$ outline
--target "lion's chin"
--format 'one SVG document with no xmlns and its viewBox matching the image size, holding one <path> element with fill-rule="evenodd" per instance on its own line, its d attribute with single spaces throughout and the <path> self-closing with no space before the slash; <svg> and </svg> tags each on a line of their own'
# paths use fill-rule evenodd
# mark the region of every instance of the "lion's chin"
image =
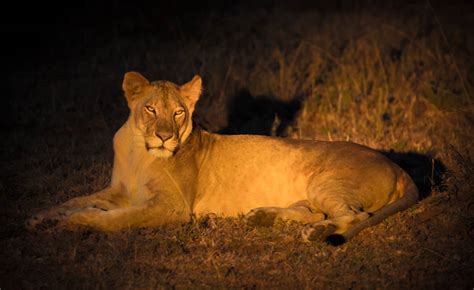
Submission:
<svg viewBox="0 0 474 290">
<path fill-rule="evenodd" d="M 162 147 L 160 148 L 150 148 L 148 149 L 148 153 L 149 153 L 155 157 L 160 158 L 168 158 L 172 156 L 173 156 L 173 151 L 170 151 L 169 149 Z"/>
</svg>

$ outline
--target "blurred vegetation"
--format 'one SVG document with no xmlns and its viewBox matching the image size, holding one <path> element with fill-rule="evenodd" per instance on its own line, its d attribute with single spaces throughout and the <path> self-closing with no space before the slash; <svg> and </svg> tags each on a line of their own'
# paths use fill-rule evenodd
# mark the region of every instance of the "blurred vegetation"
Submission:
<svg viewBox="0 0 474 290">
<path fill-rule="evenodd" d="M 95 104 L 120 102 L 120 82 L 123 72 L 130 70 L 139 70 L 152 79 L 167 79 L 182 83 L 197 73 L 203 75 L 205 90 L 197 111 L 197 120 L 210 131 L 218 131 L 228 125 L 228 105 L 241 90 L 248 90 L 253 97 L 265 96 L 286 102 L 297 99 L 303 107 L 288 132 L 291 137 L 316 139 L 350 140 L 378 148 L 393 148 L 397 150 L 435 151 L 449 143 L 460 150 L 471 146 L 465 142 L 472 132 L 473 65 L 472 56 L 474 45 L 472 38 L 473 12 L 458 5 L 426 2 L 400 3 L 389 1 L 383 4 L 372 1 L 309 4 L 299 0 L 293 4 L 263 2 L 258 4 L 246 2 L 231 9 L 227 6 L 182 10 L 174 5 L 161 4 L 152 9 L 133 9 L 120 2 L 100 8 L 122 18 L 108 22 L 93 14 L 97 27 L 85 25 L 77 27 L 80 20 L 68 20 L 70 30 L 61 30 L 42 45 L 38 56 L 25 71 L 19 63 L 20 73 L 13 80 L 31 81 L 33 86 L 47 86 L 50 91 L 43 99 L 34 93 L 31 97 L 35 102 L 48 100 L 54 109 L 57 105 L 90 108 L 88 98 L 93 98 Z M 78 87 L 87 90 L 83 99 L 75 94 Z M 97 84 L 90 84 L 90 77 L 97 79 Z M 20 101 L 13 104 L 21 107 L 24 103 Z M 167 8 L 172 13 L 164 17 Z M 249 14 L 247 9 L 256 9 Z"/>
</svg>

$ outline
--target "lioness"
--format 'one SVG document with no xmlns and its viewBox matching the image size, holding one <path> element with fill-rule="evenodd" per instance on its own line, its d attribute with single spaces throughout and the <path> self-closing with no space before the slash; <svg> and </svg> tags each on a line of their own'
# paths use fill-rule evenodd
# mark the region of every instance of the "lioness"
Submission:
<svg viewBox="0 0 474 290">
<path fill-rule="evenodd" d="M 150 82 L 138 72 L 129 72 L 125 74 L 122 87 L 130 110 L 129 118 L 116 134 L 113 141 L 115 154 L 111 184 L 107 188 L 88 196 L 74 198 L 61 205 L 35 215 L 27 221 L 27 226 L 32 229 L 52 221 L 61 225 L 82 225 L 105 231 L 113 231 L 133 227 L 151 227 L 171 222 L 185 222 L 190 220 L 192 214 L 199 216 L 211 213 L 221 216 L 235 216 L 247 212 L 244 220 L 253 225 L 271 226 L 276 219 L 299 221 L 307 225 L 301 234 L 305 240 L 325 240 L 336 244 L 344 242 L 366 227 L 373 225 L 389 215 L 405 209 L 418 201 L 418 190 L 409 175 L 378 152 L 363 146 L 347 142 L 306 141 L 247 135 L 228 136 L 210 133 L 193 125 L 192 119 L 193 111 L 202 91 L 202 79 L 197 75 L 189 82 L 181 86 L 168 81 Z"/>
</svg>

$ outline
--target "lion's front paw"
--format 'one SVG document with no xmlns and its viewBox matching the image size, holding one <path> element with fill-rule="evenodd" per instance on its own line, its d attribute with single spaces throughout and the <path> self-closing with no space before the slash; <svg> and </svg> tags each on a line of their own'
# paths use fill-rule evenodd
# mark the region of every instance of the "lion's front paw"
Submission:
<svg viewBox="0 0 474 290">
<path fill-rule="evenodd" d="M 50 229 L 58 225 L 58 224 L 60 220 L 58 219 L 49 219 L 51 218 L 43 219 L 39 219 L 35 216 L 31 217 L 26 223 L 26 228 L 31 231 L 40 230 L 45 230 Z"/>
<path fill-rule="evenodd" d="M 28 219 L 25 223 L 25 227 L 29 230 L 31 231 L 35 230 L 37 226 L 41 223 L 41 219 L 36 215 L 33 215 L 32 217 Z"/>
<path fill-rule="evenodd" d="M 58 219 L 50 218 L 40 214 L 37 214 L 28 219 L 25 224 L 26 228 L 31 231 L 38 230 L 42 230 L 50 228 L 56 226 L 58 222 Z"/>
<path fill-rule="evenodd" d="M 37 230 L 43 230 L 52 228 L 58 225 L 61 220 L 65 218 L 67 212 L 57 209 L 47 211 L 43 211 L 39 213 L 34 215 L 26 221 L 25 226 L 28 230 L 32 231 Z"/>
</svg>

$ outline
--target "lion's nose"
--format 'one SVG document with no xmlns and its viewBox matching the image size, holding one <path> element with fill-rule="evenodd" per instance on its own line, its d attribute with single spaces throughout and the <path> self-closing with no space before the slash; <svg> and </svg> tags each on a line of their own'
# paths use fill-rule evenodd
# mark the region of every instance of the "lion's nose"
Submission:
<svg viewBox="0 0 474 290">
<path fill-rule="evenodd" d="M 158 131 L 154 133 L 156 134 L 155 135 L 163 141 L 161 142 L 164 142 L 172 138 L 173 137 L 173 133 L 171 132 L 162 132 Z"/>
</svg>

